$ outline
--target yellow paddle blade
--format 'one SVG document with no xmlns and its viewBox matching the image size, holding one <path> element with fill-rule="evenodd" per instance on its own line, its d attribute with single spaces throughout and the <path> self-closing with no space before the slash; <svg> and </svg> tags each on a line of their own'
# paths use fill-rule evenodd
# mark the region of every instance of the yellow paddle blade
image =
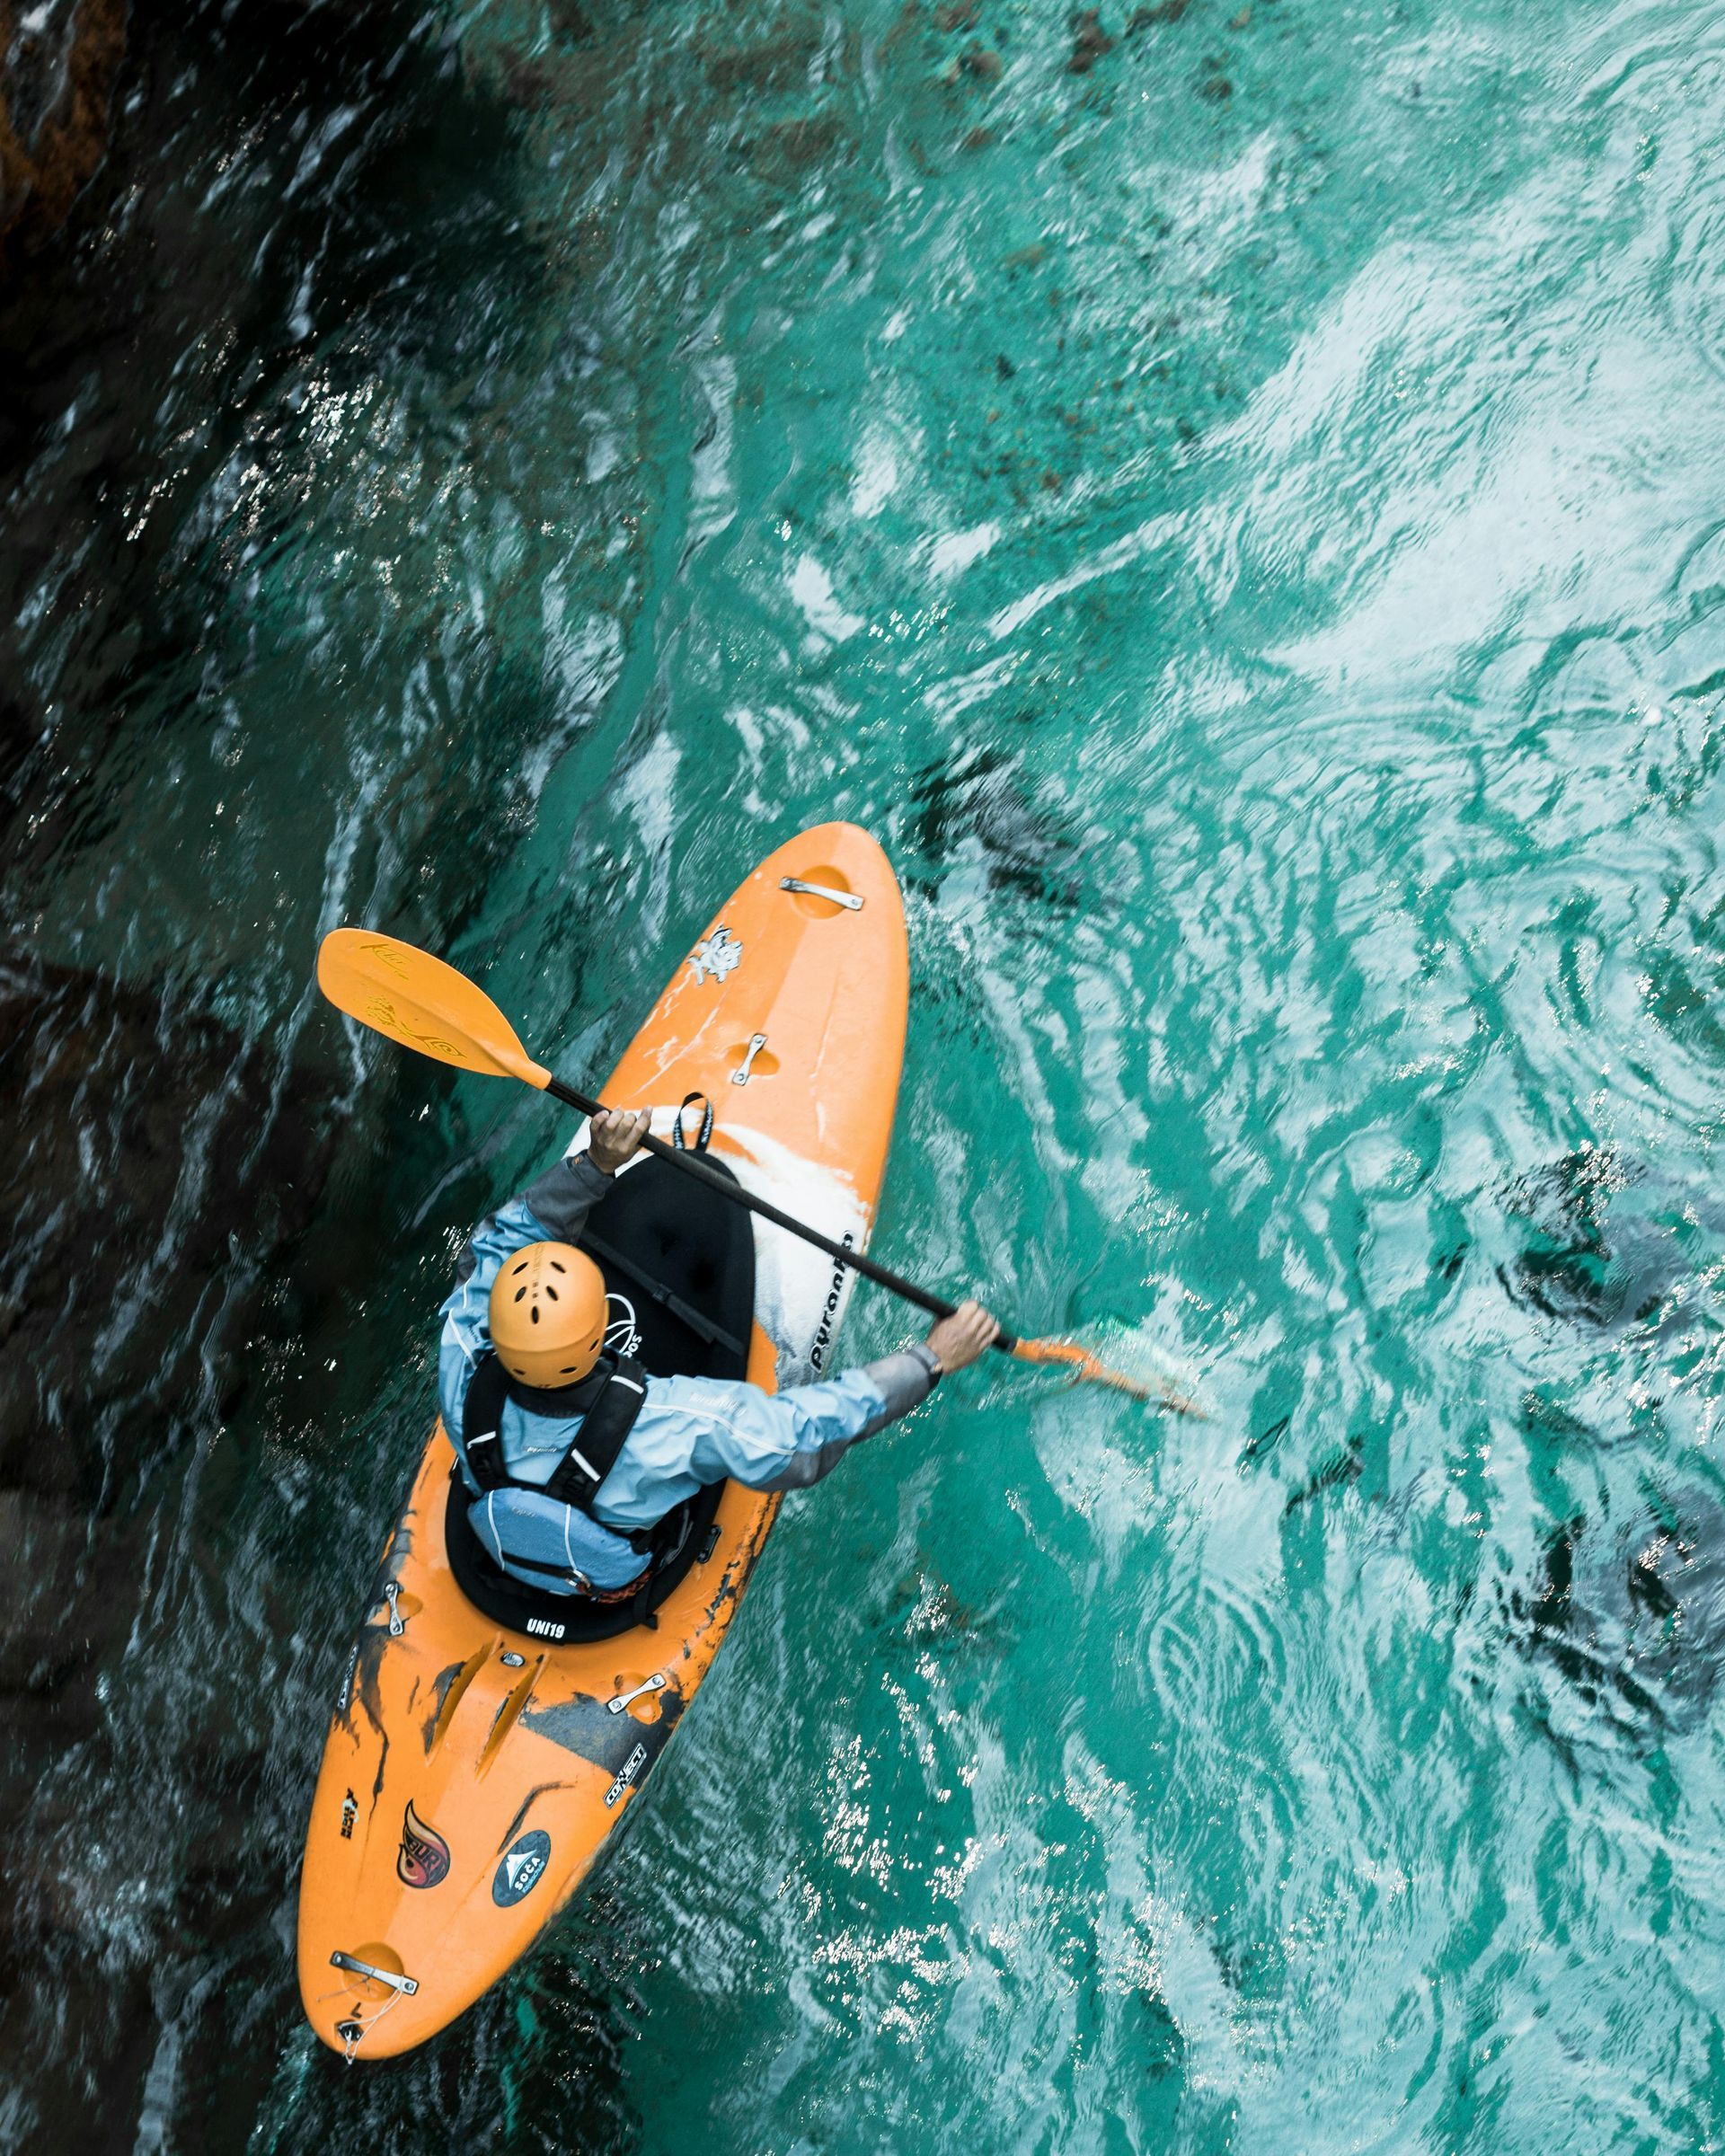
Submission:
<svg viewBox="0 0 1725 2156">
<path fill-rule="evenodd" d="M 1058 1365 L 1071 1370 L 1076 1381 L 1104 1384 L 1142 1400 L 1155 1401 L 1176 1412 L 1207 1420 L 1208 1415 L 1197 1401 L 1158 1375 L 1142 1380 L 1110 1366 L 1078 1343 L 1047 1339 L 1020 1339 L 1011 1350 L 1018 1358 L 1035 1363 Z"/>
<path fill-rule="evenodd" d="M 323 995 L 343 1012 L 399 1044 L 439 1061 L 477 1073 L 514 1077 L 544 1090 L 552 1073 L 531 1061 L 501 1012 L 473 983 L 445 962 L 396 938 L 345 927 L 325 936 L 317 956 L 317 982 Z"/>
</svg>

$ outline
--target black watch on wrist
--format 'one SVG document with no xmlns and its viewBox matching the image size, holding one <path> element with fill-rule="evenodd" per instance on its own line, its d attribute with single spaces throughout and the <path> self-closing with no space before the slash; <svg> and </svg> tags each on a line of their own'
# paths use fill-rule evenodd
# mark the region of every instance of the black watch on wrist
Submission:
<svg viewBox="0 0 1725 2156">
<path fill-rule="evenodd" d="M 936 1387 L 944 1373 L 944 1366 L 937 1354 L 924 1342 L 912 1343 L 908 1351 L 920 1361 L 929 1375 L 931 1392 Z"/>
</svg>

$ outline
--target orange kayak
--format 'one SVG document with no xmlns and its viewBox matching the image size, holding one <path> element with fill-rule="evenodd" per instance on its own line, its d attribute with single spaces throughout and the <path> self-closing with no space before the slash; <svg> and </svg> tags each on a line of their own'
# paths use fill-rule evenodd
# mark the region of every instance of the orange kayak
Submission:
<svg viewBox="0 0 1725 2156">
<path fill-rule="evenodd" d="M 518 1629 L 485 1616 L 457 1584 L 445 1529 L 454 1452 L 439 1423 L 388 1542 L 336 1704 L 310 1817 L 298 1910 L 298 1969 L 304 2008 L 319 2038 L 352 2060 L 402 2054 L 444 2028 L 511 1967 L 572 1894 L 635 1803 L 726 1637 L 780 1501 L 727 1484 L 682 1576 L 646 1624 L 587 1644 L 555 1644 L 544 1622 Z M 792 839 L 761 863 L 712 919 L 603 1089 L 606 1102 L 655 1107 L 654 1130 L 668 1136 L 686 1095 L 712 1103 L 711 1156 L 746 1186 L 832 1237 L 866 1246 L 886 1164 L 901 1067 L 907 1005 L 907 953 L 901 898 L 890 865 L 874 839 L 853 826 L 829 823 Z M 832 1349 L 854 1276 L 808 1245 L 756 1219 L 747 1376 L 768 1390 L 832 1372 Z"/>
</svg>

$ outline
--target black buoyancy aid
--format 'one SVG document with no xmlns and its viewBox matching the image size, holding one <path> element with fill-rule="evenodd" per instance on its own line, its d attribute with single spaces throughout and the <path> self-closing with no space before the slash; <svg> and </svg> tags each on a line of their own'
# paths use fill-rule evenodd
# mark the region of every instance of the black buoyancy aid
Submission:
<svg viewBox="0 0 1725 2156">
<path fill-rule="evenodd" d="M 635 1360 L 606 1354 L 588 1376 L 573 1385 L 550 1392 L 526 1387 L 511 1379 L 495 1354 L 486 1355 L 477 1365 L 464 1403 L 461 1450 L 469 1471 L 483 1494 L 509 1486 L 553 1499 L 592 1515 L 592 1502 L 624 1447 L 644 1403 L 647 1373 Z M 503 1459 L 500 1429 L 504 1404 L 510 1399 L 528 1412 L 546 1417 L 580 1418 L 580 1428 L 549 1479 L 541 1484 L 510 1474 Z M 606 1528 L 633 1544 L 636 1538 L 626 1531 Z"/>
</svg>

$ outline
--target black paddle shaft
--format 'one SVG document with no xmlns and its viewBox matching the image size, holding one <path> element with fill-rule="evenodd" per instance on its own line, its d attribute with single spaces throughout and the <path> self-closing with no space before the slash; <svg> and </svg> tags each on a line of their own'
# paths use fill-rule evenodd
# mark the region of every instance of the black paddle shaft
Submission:
<svg viewBox="0 0 1725 2156">
<path fill-rule="evenodd" d="M 714 1192 L 817 1248 L 833 1259 L 941 1320 L 953 1315 L 957 1306 L 864 1255 L 791 1216 L 709 1166 L 696 1153 L 668 1144 L 649 1134 L 641 1141 L 645 1149 L 699 1180 Z M 604 1111 L 601 1103 L 586 1096 L 553 1076 L 544 1089 L 555 1098 L 589 1118 Z M 1017 1346 L 1016 1339 L 1002 1330 L 991 1345 L 1010 1355 Z"/>
</svg>

